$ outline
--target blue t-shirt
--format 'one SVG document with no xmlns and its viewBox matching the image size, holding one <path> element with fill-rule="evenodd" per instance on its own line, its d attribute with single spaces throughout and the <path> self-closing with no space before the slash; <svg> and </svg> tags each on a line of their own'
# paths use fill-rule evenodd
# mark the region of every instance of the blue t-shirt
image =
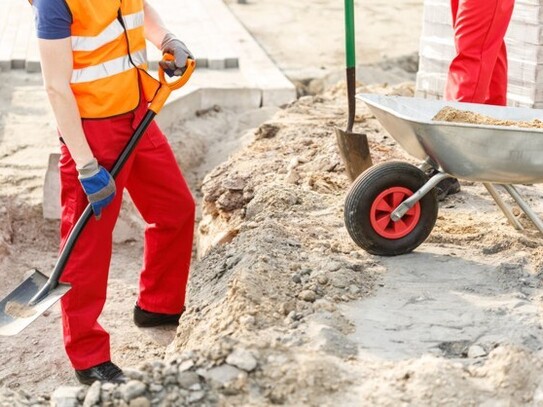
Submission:
<svg viewBox="0 0 543 407">
<path fill-rule="evenodd" d="M 61 39 L 70 37 L 71 31 L 72 17 L 67 5 L 64 0 L 33 0 L 33 7 L 37 37 L 41 39 Z"/>
</svg>

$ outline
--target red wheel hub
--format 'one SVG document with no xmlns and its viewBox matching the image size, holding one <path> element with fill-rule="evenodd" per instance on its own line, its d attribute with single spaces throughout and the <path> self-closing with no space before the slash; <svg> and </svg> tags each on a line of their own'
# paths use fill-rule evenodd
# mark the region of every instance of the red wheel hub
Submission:
<svg viewBox="0 0 543 407">
<path fill-rule="evenodd" d="M 391 219 L 392 212 L 405 200 L 414 193 L 405 187 L 391 187 L 380 193 L 375 199 L 370 210 L 370 218 L 371 224 L 376 233 L 385 238 L 390 239 L 399 239 L 408 235 L 416 226 L 420 218 L 420 203 L 418 202 L 399 220 L 395 222 Z"/>
</svg>

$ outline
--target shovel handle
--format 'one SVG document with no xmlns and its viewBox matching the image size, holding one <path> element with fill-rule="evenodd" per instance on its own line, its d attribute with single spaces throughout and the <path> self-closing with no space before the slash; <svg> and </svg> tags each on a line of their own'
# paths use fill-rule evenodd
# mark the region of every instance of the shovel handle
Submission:
<svg viewBox="0 0 543 407">
<path fill-rule="evenodd" d="M 117 176 L 136 147 L 139 141 L 156 115 L 163 107 L 168 97 L 172 91 L 178 89 L 187 82 L 195 68 L 195 61 L 188 58 L 185 72 L 176 80 L 170 83 L 165 80 L 163 68 L 159 67 L 160 88 L 149 106 L 148 110 L 119 156 L 110 172 L 113 178 Z M 49 277 L 47 282 L 29 302 L 28 305 L 34 306 L 47 296 L 49 292 L 57 287 L 62 274 L 76 242 L 86 225 L 93 215 L 92 206 L 88 204 L 71 231 L 62 249 L 53 271 Z M 165 54 L 164 59 L 172 57 Z"/>
<path fill-rule="evenodd" d="M 178 89 L 187 83 L 196 66 L 195 60 L 188 58 L 183 74 L 176 80 L 169 82 L 166 80 L 164 69 L 159 65 L 158 73 L 161 86 L 150 104 L 149 109 L 157 114 L 161 110 L 170 94 L 174 90 Z M 168 53 L 163 55 L 162 61 L 170 61 L 174 60 L 174 56 Z"/>
<path fill-rule="evenodd" d="M 346 62 L 346 76 L 347 88 L 348 110 L 348 115 L 347 132 L 352 132 L 355 117 L 356 103 L 355 99 L 356 87 L 356 75 L 355 30 L 354 0 L 345 0 L 345 40 Z"/>
<path fill-rule="evenodd" d="M 354 4 L 354 0 L 345 0 L 345 40 L 346 60 L 346 64 L 347 68 L 354 68 L 356 64 L 355 43 L 355 27 Z"/>
</svg>

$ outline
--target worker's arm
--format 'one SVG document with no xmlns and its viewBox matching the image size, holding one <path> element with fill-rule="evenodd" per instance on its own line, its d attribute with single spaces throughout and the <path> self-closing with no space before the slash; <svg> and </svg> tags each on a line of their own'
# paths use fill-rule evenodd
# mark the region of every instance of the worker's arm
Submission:
<svg viewBox="0 0 543 407">
<path fill-rule="evenodd" d="M 173 35 L 165 26 L 160 16 L 146 0 L 144 3 L 144 23 L 145 35 L 147 39 L 164 53 L 172 54 L 174 57 L 174 61 L 161 61 L 160 64 L 163 69 L 171 75 L 182 75 L 185 69 L 187 62 L 187 58 L 194 59 L 194 57 L 185 44 Z"/>
<path fill-rule="evenodd" d="M 165 36 L 169 31 L 165 26 L 161 18 L 154 8 L 146 1 L 144 3 L 144 21 L 145 37 L 154 45 L 159 49 L 161 49 L 161 45 L 163 40 Z"/>
<path fill-rule="evenodd" d="M 92 207 L 93 211 L 97 218 L 100 218 L 103 208 L 113 200 L 116 190 L 114 181 L 108 171 L 101 167 L 95 158 L 86 139 L 78 107 L 70 85 L 73 68 L 73 60 L 71 44 L 71 37 L 60 39 L 38 39 L 41 59 L 42 74 L 46 91 L 56 119 L 57 125 L 64 141 L 76 165 L 79 175 L 79 179 Z"/>
<path fill-rule="evenodd" d="M 69 38 L 51 40 L 39 39 L 39 46 L 43 79 L 46 91 L 55 116 L 58 128 L 67 147 L 78 168 L 82 167 L 91 162 L 94 157 L 85 137 L 77 104 L 70 85 L 73 62 L 70 36 Z"/>
</svg>

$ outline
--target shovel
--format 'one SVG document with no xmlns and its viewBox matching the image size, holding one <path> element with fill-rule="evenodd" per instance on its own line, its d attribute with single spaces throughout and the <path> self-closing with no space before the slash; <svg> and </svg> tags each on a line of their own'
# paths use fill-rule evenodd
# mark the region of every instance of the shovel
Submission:
<svg viewBox="0 0 543 407">
<path fill-rule="evenodd" d="M 354 12 L 354 0 L 345 0 L 345 35 L 346 57 L 346 74 L 348 105 L 348 118 L 347 127 L 345 131 L 338 128 L 335 129 L 336 136 L 341 158 L 345 166 L 347 174 L 353 182 L 363 171 L 372 166 L 372 161 L 370 153 L 366 134 L 356 133 L 353 132 L 353 126 L 355 117 L 356 105 L 355 95 L 356 89 L 356 68 L 355 45 Z"/>
<path fill-rule="evenodd" d="M 31 270 L 29 276 L 0 302 L 0 336 L 7 336 L 16 335 L 29 325 L 64 295 L 72 286 L 58 282 L 60 278 L 71 253 L 76 242 L 92 215 L 92 209 L 90 203 L 81 215 L 67 239 L 51 275 L 48 277 L 36 269 Z M 160 86 L 145 115 L 115 163 L 110 173 L 115 178 L 121 170 L 155 116 L 161 110 L 172 90 L 178 89 L 187 82 L 195 68 L 195 61 L 188 59 L 184 74 L 175 81 L 170 83 L 166 81 L 163 70 L 159 67 Z M 172 59 L 172 55 L 166 54 L 165 59 Z"/>
</svg>

